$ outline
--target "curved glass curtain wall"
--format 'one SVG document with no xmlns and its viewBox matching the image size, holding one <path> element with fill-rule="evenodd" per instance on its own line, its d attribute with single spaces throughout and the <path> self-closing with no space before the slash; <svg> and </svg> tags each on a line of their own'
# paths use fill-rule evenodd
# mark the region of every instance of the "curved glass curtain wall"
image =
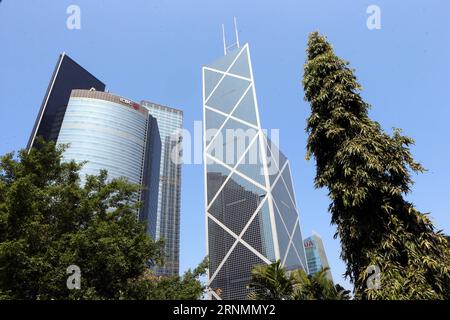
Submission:
<svg viewBox="0 0 450 320">
<path fill-rule="evenodd" d="M 81 183 L 85 182 L 85 175 L 98 174 L 101 169 L 106 169 L 108 173 L 108 179 L 126 177 L 130 182 L 141 184 L 146 134 L 147 117 L 141 112 L 123 104 L 96 98 L 76 97 L 72 95 L 68 103 L 57 144 L 70 144 L 63 156 L 64 161 L 74 160 L 78 162 L 87 161 L 80 172 Z"/>
</svg>

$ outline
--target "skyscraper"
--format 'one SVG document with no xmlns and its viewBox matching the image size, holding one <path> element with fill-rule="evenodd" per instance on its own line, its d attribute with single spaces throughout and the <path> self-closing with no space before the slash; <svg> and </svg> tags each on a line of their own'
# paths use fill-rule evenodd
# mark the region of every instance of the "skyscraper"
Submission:
<svg viewBox="0 0 450 320">
<path fill-rule="evenodd" d="M 179 253 L 180 231 L 180 212 L 181 190 L 181 169 L 179 147 L 181 140 L 180 130 L 183 124 L 183 112 L 180 110 L 145 101 L 141 101 L 142 106 L 147 109 L 152 116 L 157 120 L 162 143 L 161 152 L 160 175 L 158 201 L 158 210 L 156 220 L 156 239 L 164 239 L 166 256 L 164 266 L 155 268 L 156 273 L 160 275 L 179 275 Z"/>
<path fill-rule="evenodd" d="M 307 270 L 297 207 L 292 181 L 289 161 L 267 137 L 261 127 L 248 43 L 241 46 L 237 43 L 236 47 L 230 50 L 225 48 L 225 56 L 211 64 L 203 67 L 203 95 L 205 194 L 207 240 L 207 249 L 210 263 L 208 284 L 212 299 L 245 299 L 250 291 L 247 286 L 251 276 L 251 269 L 258 264 L 269 264 L 279 259 L 289 271 L 300 268 Z"/>
<path fill-rule="evenodd" d="M 323 268 L 328 268 L 330 267 L 328 262 L 323 244 L 321 237 L 317 234 L 313 232 L 313 235 L 309 237 L 304 240 L 304 245 L 308 266 L 309 274 L 313 274 L 319 271 Z M 327 272 L 327 278 L 333 282 L 331 271 L 329 269 Z"/>
<path fill-rule="evenodd" d="M 96 78 L 63 52 L 59 57 L 50 82 L 28 142 L 27 149 L 33 147 L 36 137 L 41 136 L 47 141 L 57 141 L 60 129 L 64 116 L 69 98 L 73 89 L 89 89 L 93 88 L 98 91 L 105 91 L 105 84 Z"/>
<path fill-rule="evenodd" d="M 157 200 L 159 184 L 159 172 L 161 145 L 157 122 L 141 105 L 130 100 L 104 92 L 92 90 L 72 90 L 64 116 L 58 138 L 56 143 L 69 145 L 63 156 L 63 161 L 86 162 L 80 171 L 81 184 L 84 184 L 86 174 L 97 175 L 103 169 L 108 170 L 108 179 L 124 177 L 133 183 L 142 185 L 140 199 L 145 203 L 139 212 L 139 220 L 147 222 L 148 232 L 155 237 L 156 226 Z"/>
<path fill-rule="evenodd" d="M 183 113 L 179 110 L 143 101 L 141 105 L 124 98 L 105 93 L 105 85 L 64 53 L 59 58 L 28 143 L 28 149 L 33 146 L 37 136 L 42 136 L 45 140 L 71 144 L 64 154 L 65 160 L 87 161 L 80 174 L 83 184 L 85 174 L 97 174 L 102 169 L 107 169 L 109 178 L 126 177 L 130 182 L 139 183 L 143 186 L 140 198 L 143 202 L 143 207 L 139 213 L 139 219 L 148 221 L 148 230 L 153 239 L 164 239 L 166 246 L 166 265 L 156 271 L 160 274 L 174 275 L 179 273 L 179 249 L 181 166 L 171 153 L 178 148 L 180 136 L 178 130 L 182 128 Z"/>
</svg>

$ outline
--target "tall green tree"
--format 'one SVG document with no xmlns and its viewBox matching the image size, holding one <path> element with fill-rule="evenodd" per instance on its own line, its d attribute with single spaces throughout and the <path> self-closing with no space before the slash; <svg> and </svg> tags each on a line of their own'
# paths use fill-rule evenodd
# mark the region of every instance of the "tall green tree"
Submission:
<svg viewBox="0 0 450 320">
<path fill-rule="evenodd" d="M 20 151 L 17 158 L 11 153 L 0 158 L 0 299 L 118 299 L 128 288 L 130 281 L 139 278 L 151 265 L 161 261 L 163 247 L 161 243 L 152 241 L 146 233 L 144 224 L 137 221 L 136 214 L 140 204 L 135 202 L 140 187 L 123 179 L 107 180 L 107 172 L 103 171 L 97 176 L 88 176 L 84 186 L 80 186 L 78 173 L 82 164 L 61 161 L 64 148 L 53 143 L 46 143 L 41 140 L 39 150 L 33 149 L 29 153 L 25 150 Z M 71 265 L 77 265 L 81 270 L 81 290 L 69 290 L 65 284 L 69 275 L 66 268 Z"/>
<path fill-rule="evenodd" d="M 348 63 L 336 56 L 330 43 L 315 31 L 309 37 L 303 83 L 305 98 L 310 104 L 311 114 L 307 121 L 308 142 L 307 147 L 308 157 L 314 156 L 316 164 L 315 186 L 329 188 L 331 223 L 336 225 L 342 248 L 341 256 L 347 266 L 346 274 L 354 284 L 355 297 L 373 299 L 450 299 L 450 253 L 447 242 L 440 231 L 436 231 L 427 215 L 420 212 L 405 197 L 412 185 L 411 172 L 423 172 L 423 167 L 413 160 L 409 147 L 414 141 L 396 129 L 391 136 L 384 132 L 378 123 L 368 117 L 369 106 L 360 96 L 361 87 Z M 369 266 L 376 266 L 381 270 L 380 286 L 372 286 L 370 270 Z"/>
<path fill-rule="evenodd" d="M 302 270 L 297 270 L 292 273 L 292 281 L 294 285 L 293 296 L 294 300 L 350 300 L 350 291 L 346 290 L 338 284 L 334 285 L 332 281 L 327 278 L 327 273 L 330 268 L 324 268 L 311 275 L 306 274 L 306 272 Z"/>
</svg>

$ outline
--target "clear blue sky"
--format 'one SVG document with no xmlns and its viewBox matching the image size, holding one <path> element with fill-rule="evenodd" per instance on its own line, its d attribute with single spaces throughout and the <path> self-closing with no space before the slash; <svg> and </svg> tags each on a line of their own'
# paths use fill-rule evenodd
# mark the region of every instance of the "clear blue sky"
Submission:
<svg viewBox="0 0 450 320">
<path fill-rule="evenodd" d="M 390 132 L 392 127 L 400 127 L 417 141 L 412 149 L 414 156 L 430 171 L 416 177 L 412 195 L 407 196 L 423 211 L 429 212 L 437 227 L 450 234 L 449 200 L 450 162 L 450 103 L 449 86 L 450 64 L 449 20 L 450 4 L 449 0 L 395 1 L 316 0 L 249 1 L 235 0 L 222 1 L 78 0 L 3 0 L 0 4 L 0 154 L 25 147 L 59 53 L 64 51 L 108 85 L 110 91 L 138 101 L 144 99 L 183 109 L 185 113 L 185 127 L 191 131 L 194 121 L 202 118 L 201 67 L 222 55 L 221 23 L 226 23 L 231 38 L 233 16 L 237 16 L 241 41 L 249 41 L 262 123 L 265 128 L 280 128 L 281 149 L 290 158 L 297 197 L 301 213 L 301 227 L 305 238 L 314 230 L 322 235 L 335 280 L 349 286 L 341 277 L 345 264 L 339 259 L 340 245 L 333 237 L 336 227 L 330 226 L 326 190 L 314 190 L 315 162 L 304 160 L 306 143 L 305 120 L 309 113 L 309 105 L 304 102 L 300 83 L 308 33 L 316 29 L 328 36 L 337 54 L 350 62 L 364 88 L 363 97 L 372 105 L 371 116 Z M 205 255 L 203 184 L 203 165 L 184 165 L 183 170 L 181 225 L 181 270 L 195 266 Z M 81 7 L 81 30 L 67 30 L 66 25 L 66 9 L 71 3 Z M 371 3 L 381 7 L 381 30 L 368 30 L 366 26 L 367 8 Z"/>
</svg>

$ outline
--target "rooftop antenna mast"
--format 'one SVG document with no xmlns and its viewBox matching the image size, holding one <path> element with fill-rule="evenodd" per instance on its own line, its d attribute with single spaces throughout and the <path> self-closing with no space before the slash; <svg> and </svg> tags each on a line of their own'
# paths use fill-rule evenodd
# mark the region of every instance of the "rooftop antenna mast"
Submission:
<svg viewBox="0 0 450 320">
<path fill-rule="evenodd" d="M 237 24 L 237 20 L 235 16 L 234 19 L 234 26 L 235 30 L 236 42 L 232 44 L 229 46 L 226 45 L 225 28 L 223 23 L 222 26 L 222 32 L 223 40 L 224 54 L 225 56 L 228 52 L 228 50 L 235 47 L 238 48 L 240 47 L 238 31 Z"/>
<path fill-rule="evenodd" d="M 235 16 L 234 18 L 234 25 L 235 29 L 236 41 L 237 48 L 241 47 L 240 46 L 239 41 L 239 39 L 237 24 L 237 20 Z"/>
<path fill-rule="evenodd" d="M 224 55 L 228 54 L 227 53 L 226 41 L 225 36 L 225 28 L 223 23 L 222 25 L 222 29 L 223 39 Z"/>
</svg>

